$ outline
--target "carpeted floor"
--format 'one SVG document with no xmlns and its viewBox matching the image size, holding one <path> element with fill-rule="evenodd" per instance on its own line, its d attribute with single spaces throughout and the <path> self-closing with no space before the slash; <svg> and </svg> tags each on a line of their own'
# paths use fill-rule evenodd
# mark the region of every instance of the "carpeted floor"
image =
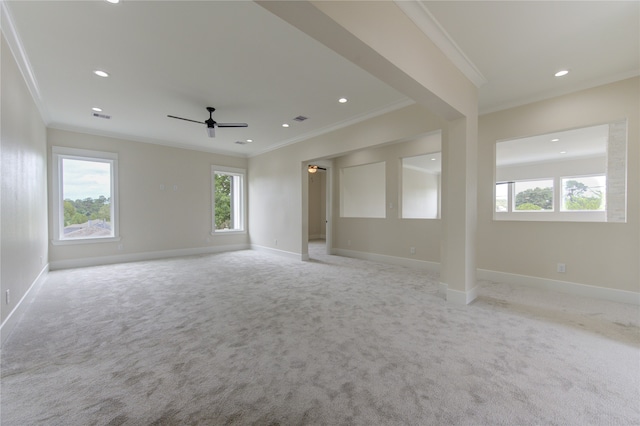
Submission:
<svg viewBox="0 0 640 426">
<path fill-rule="evenodd" d="M 321 254 L 323 247 L 312 245 L 310 262 L 299 262 L 254 251 L 247 251 L 51 272 L 39 294 L 1 350 L 1 426 L 52 425 L 529 425 L 640 425 L 640 335 L 638 307 L 489 282 L 480 283 L 480 297 L 469 306 L 453 306 L 438 295 L 436 275 L 405 268 Z"/>
</svg>

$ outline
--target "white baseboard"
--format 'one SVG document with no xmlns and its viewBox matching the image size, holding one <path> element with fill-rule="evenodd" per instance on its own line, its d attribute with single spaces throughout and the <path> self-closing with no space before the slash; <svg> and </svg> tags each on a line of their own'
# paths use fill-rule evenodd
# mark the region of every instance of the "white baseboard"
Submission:
<svg viewBox="0 0 640 426">
<path fill-rule="evenodd" d="M 308 254 L 303 254 L 286 251 L 258 245 L 252 243 L 250 249 L 260 251 L 295 260 L 309 260 Z"/>
<path fill-rule="evenodd" d="M 570 282 L 537 277 L 508 273 L 481 269 L 477 269 L 477 278 L 493 281 L 547 289 L 564 293 L 589 297 L 623 303 L 627 303 L 640 305 L 640 293 Z"/>
<path fill-rule="evenodd" d="M 2 346 L 13 330 L 21 318 L 29 304 L 33 301 L 45 280 L 49 270 L 49 264 L 46 264 L 27 291 L 9 314 L 5 320 L 0 326 L 0 346 Z"/>
<path fill-rule="evenodd" d="M 446 300 L 446 297 L 448 286 L 446 283 L 440 282 L 439 281 L 438 290 L 438 294 L 439 294 L 445 297 Z"/>
<path fill-rule="evenodd" d="M 640 293 L 590 285 L 544 278 L 480 269 L 478 268 L 476 278 L 505 283 L 542 288 L 569 294 L 572 294 L 617 302 L 640 305 Z M 437 272 L 441 271 L 439 262 L 422 261 L 413 259 L 383 255 L 346 249 L 334 248 L 331 253 L 336 255 L 417 268 Z M 449 289 L 446 283 L 440 282 L 438 292 L 454 303 L 469 304 L 477 297 L 478 287 L 466 292 Z"/>
<path fill-rule="evenodd" d="M 428 271 L 439 272 L 440 267 L 439 263 L 435 262 L 412 259 L 379 254 L 337 248 L 332 250 L 333 254 L 341 256 L 390 264 L 409 267 Z"/>
<path fill-rule="evenodd" d="M 55 270 L 102 265 L 152 260 L 176 257 L 216 253 L 243 250 L 251 248 L 248 244 L 237 244 L 235 245 L 228 245 L 204 247 L 184 249 L 178 249 L 117 255 L 55 261 L 50 262 L 51 270 Z"/>
<path fill-rule="evenodd" d="M 466 292 L 457 290 L 450 289 L 446 283 L 439 282 L 439 292 L 445 294 L 446 301 L 454 304 L 463 305 L 467 305 L 474 301 L 478 296 L 478 287 L 476 286 L 472 289 Z"/>
</svg>

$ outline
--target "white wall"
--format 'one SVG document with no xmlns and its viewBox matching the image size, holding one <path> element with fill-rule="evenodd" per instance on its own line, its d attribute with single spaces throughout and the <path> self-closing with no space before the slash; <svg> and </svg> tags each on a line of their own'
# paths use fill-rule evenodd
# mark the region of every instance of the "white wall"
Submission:
<svg viewBox="0 0 640 426">
<path fill-rule="evenodd" d="M 437 219 L 402 219 L 398 208 L 401 204 L 401 192 L 402 158 L 436 152 L 441 149 L 440 134 L 436 133 L 413 138 L 405 142 L 360 150 L 334 159 L 336 172 L 345 167 L 384 161 L 386 168 L 386 183 L 383 189 L 386 202 L 386 214 L 384 218 L 353 218 L 340 216 L 337 206 L 334 210 L 334 249 L 346 250 L 432 262 L 440 262 L 441 238 L 441 221 Z M 334 190 L 334 199 L 342 198 L 339 172 Z M 415 255 L 410 252 L 411 246 L 415 248 Z"/>
<path fill-rule="evenodd" d="M 402 218 L 438 218 L 439 190 L 439 175 L 422 170 L 419 170 L 407 167 L 402 167 Z"/>
<path fill-rule="evenodd" d="M 520 180 L 548 178 L 554 178 L 595 174 L 606 174 L 607 164 L 607 159 L 605 155 L 600 157 L 579 158 L 563 161 L 552 161 L 535 164 L 528 164 L 508 166 L 503 166 L 496 169 L 496 182 L 500 182 Z"/>
<path fill-rule="evenodd" d="M 640 291 L 640 205 L 639 195 L 640 191 L 639 94 L 639 78 L 634 78 L 523 106 L 482 116 L 479 121 L 478 268 L 489 270 L 636 292 Z M 494 151 L 496 141 L 611 122 L 628 117 L 627 196 L 627 223 L 586 223 L 494 221 L 492 192 L 494 179 Z M 566 263 L 566 273 L 556 273 L 557 263 Z"/>
<path fill-rule="evenodd" d="M 219 165 L 247 169 L 247 159 L 92 135 L 53 129 L 48 129 L 48 148 L 50 159 L 52 145 L 118 153 L 119 166 L 119 197 L 120 241 L 91 244 L 65 245 L 50 245 L 50 258 L 52 268 L 138 259 L 161 254 L 174 254 L 213 251 L 224 248 L 236 248 L 248 245 L 248 234 L 211 235 L 212 226 L 211 213 L 211 165 Z M 53 238 L 53 225 L 50 221 L 50 238 Z M 49 204 L 51 210 L 53 201 L 50 196 Z M 117 249 L 121 243 L 122 250 Z"/>
<path fill-rule="evenodd" d="M 250 172 L 249 187 L 250 210 L 249 214 L 251 243 L 257 246 L 284 251 L 289 253 L 302 254 L 304 240 L 308 234 L 308 202 L 307 165 L 310 160 L 335 157 L 366 148 L 414 138 L 419 135 L 442 129 L 447 124 L 419 105 L 413 105 L 362 122 L 351 126 L 250 158 L 249 163 Z M 338 216 L 337 181 L 335 173 L 338 168 L 333 167 L 334 195 L 332 220 Z M 334 247 L 346 247 L 346 241 L 334 227 Z M 411 152 L 401 156 L 413 155 Z"/>
<path fill-rule="evenodd" d="M 635 78 L 524 106 L 482 116 L 479 129 L 478 208 L 478 268 L 502 273 L 522 275 L 547 280 L 556 280 L 639 293 L 640 236 L 639 175 L 640 164 L 639 142 L 638 79 Z M 251 175 L 250 186 L 252 243 L 274 248 L 273 240 L 278 239 L 278 249 L 300 254 L 300 205 L 303 198 L 301 162 L 307 159 L 334 157 L 333 248 L 436 262 L 440 261 L 441 227 L 438 220 L 399 220 L 395 209 L 388 209 L 386 219 L 339 218 L 339 169 L 344 166 L 382 161 L 387 161 L 387 200 L 397 200 L 399 162 L 390 159 L 409 155 L 393 151 L 400 149 L 401 144 L 373 147 L 387 140 L 400 139 L 401 123 L 417 133 L 427 114 L 420 106 L 415 105 L 363 123 L 250 159 Z M 628 223 L 581 223 L 493 221 L 494 151 L 495 141 L 615 121 L 628 116 Z M 566 274 L 556 273 L 557 263 L 566 263 Z M 436 130 L 438 125 L 433 123 L 421 129 Z M 410 255 L 408 247 L 416 247 L 416 257 Z"/>
<path fill-rule="evenodd" d="M 370 164 L 359 164 L 340 168 L 340 216 L 345 217 L 362 218 L 366 217 L 373 218 L 384 218 L 386 214 L 386 185 L 385 162 L 377 162 Z"/>
<path fill-rule="evenodd" d="M 1 39 L 1 113 L 0 156 L 1 186 L 0 201 L 0 314 L 3 324 L 40 274 L 45 270 L 48 257 L 47 247 L 46 138 L 46 128 L 4 37 L 0 35 Z M 10 291 L 10 302 L 6 303 L 6 290 Z M 6 333 L 3 326 L 3 338 Z"/>
</svg>

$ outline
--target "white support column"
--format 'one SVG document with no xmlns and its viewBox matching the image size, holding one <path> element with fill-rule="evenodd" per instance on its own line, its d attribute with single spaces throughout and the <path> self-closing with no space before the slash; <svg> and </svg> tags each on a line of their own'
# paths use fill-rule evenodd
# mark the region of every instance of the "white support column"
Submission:
<svg viewBox="0 0 640 426">
<path fill-rule="evenodd" d="M 477 116 L 473 118 L 464 118 L 449 122 L 449 128 L 443 134 L 443 211 L 442 215 L 443 235 L 441 253 L 441 290 L 446 291 L 446 300 L 458 304 L 469 304 L 477 297 L 476 274 L 476 238 L 477 216 Z"/>
</svg>

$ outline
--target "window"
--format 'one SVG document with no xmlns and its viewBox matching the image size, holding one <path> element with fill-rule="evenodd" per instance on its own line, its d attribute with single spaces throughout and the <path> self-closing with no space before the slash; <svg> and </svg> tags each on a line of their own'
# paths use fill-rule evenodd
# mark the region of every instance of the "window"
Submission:
<svg viewBox="0 0 640 426">
<path fill-rule="evenodd" d="M 606 191 L 606 176 L 587 176 L 585 177 L 571 177 L 562 179 L 562 211 L 605 211 L 606 201 L 605 197 Z"/>
<path fill-rule="evenodd" d="M 244 232 L 245 228 L 245 170 L 220 166 L 212 166 L 212 227 L 214 233 Z"/>
<path fill-rule="evenodd" d="M 495 193 L 495 212 L 505 212 L 509 211 L 510 201 L 511 197 L 510 196 L 511 190 L 510 192 L 511 182 L 500 182 L 496 184 Z"/>
<path fill-rule="evenodd" d="M 436 153 L 402 158 L 401 162 L 402 164 L 402 218 L 439 218 L 440 196 L 441 153 Z"/>
<path fill-rule="evenodd" d="M 553 186 L 553 179 L 547 180 L 518 181 L 514 183 L 515 198 L 514 207 L 514 211 L 541 211 L 546 212 L 553 211 Z"/>
<path fill-rule="evenodd" d="M 617 122 L 525 138 L 501 141 L 496 144 L 496 180 L 494 196 L 494 220 L 590 221 L 626 222 L 626 156 L 627 124 L 625 119 Z"/>
<path fill-rule="evenodd" d="M 117 194 L 117 154 L 59 147 L 52 147 L 54 223 L 54 244 L 84 243 L 89 242 L 111 241 L 118 239 Z"/>
</svg>

